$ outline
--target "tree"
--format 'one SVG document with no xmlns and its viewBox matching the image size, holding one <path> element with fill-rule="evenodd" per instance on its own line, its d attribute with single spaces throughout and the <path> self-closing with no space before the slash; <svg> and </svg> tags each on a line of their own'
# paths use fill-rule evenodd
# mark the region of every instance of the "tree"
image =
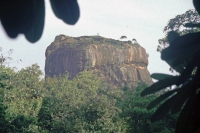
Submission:
<svg viewBox="0 0 200 133">
<path fill-rule="evenodd" d="M 45 94 L 45 91 L 43 87 L 43 82 L 40 78 L 41 74 L 42 74 L 39 68 L 36 64 L 16 72 L 12 69 L 4 66 L 0 67 L 0 88 L 3 92 L 3 100 L 2 105 L 6 107 L 5 112 L 5 118 L 11 126 L 13 128 L 9 128 L 6 130 L 13 132 L 29 132 L 27 131 L 37 132 L 37 128 L 36 124 L 39 111 L 41 107 L 43 99 L 43 95 Z"/>
<path fill-rule="evenodd" d="M 122 39 L 126 39 L 128 37 L 124 36 L 122 36 L 120 37 L 121 41 Z"/>
<path fill-rule="evenodd" d="M 44 26 L 45 8 L 45 4 L 44 0 L 32 0 L 28 2 L 25 0 L 4 0 L 0 1 L 0 19 L 3 26 L 7 34 L 10 38 L 16 38 L 20 32 L 21 33 L 24 34 L 26 38 L 29 42 L 34 43 L 39 40 L 42 35 Z M 54 13 L 59 19 L 62 19 L 65 23 L 70 24 L 75 24 L 79 18 L 80 13 L 78 5 L 77 0 L 50 0 L 51 6 Z"/>
<path fill-rule="evenodd" d="M 2 47 L 0 47 L 0 53 L 1 51 L 0 60 L 0 66 L 4 66 L 2 65 L 5 64 L 10 63 L 7 61 L 11 61 L 12 59 L 10 56 L 11 53 L 12 55 L 13 49 L 10 49 L 9 51 L 2 53 Z M 6 54 L 10 55 L 8 56 L 4 55 Z"/>
<path fill-rule="evenodd" d="M 14 125 L 13 127 L 6 118 L 6 107 L 3 103 L 4 95 L 4 89 L 1 88 L 5 87 L 2 85 L 6 85 L 5 84 L 1 85 L 3 84 L 1 82 L 0 93 L 0 131 L 3 132 L 10 132 L 14 129 Z M 2 76 L 1 74 L 0 78 Z"/>
<path fill-rule="evenodd" d="M 132 40 L 133 44 L 138 44 L 137 40 L 134 38 Z"/>
<path fill-rule="evenodd" d="M 150 120 L 151 115 L 154 113 L 157 107 L 151 110 L 150 111 L 146 109 L 149 103 L 156 99 L 159 95 L 160 94 L 154 94 L 145 98 L 140 97 L 140 93 L 147 87 L 145 84 L 141 84 L 141 82 L 135 90 L 125 87 L 124 89 L 123 87 L 123 92 L 121 97 L 118 98 L 117 107 L 121 108 L 122 112 L 120 114 L 121 119 L 125 119 L 125 120 L 127 127 L 127 132 L 142 133 L 159 133 L 161 132 L 170 133 L 174 131 L 175 124 L 176 120 L 176 116 L 170 114 L 160 121 L 153 123 Z"/>
<path fill-rule="evenodd" d="M 42 100 L 41 91 L 42 93 L 42 88 L 41 84 L 39 80 L 35 80 L 33 79 L 37 77 L 37 75 L 26 71 L 22 70 L 18 72 L 16 72 L 12 69 L 1 65 L 0 70 L 0 106 L 1 116 L 0 123 L 3 124 L 0 129 L 1 132 L 29 132 L 31 131 L 36 132 L 37 128 L 35 124 L 37 120 L 37 116 Z M 34 73 L 37 73 L 36 69 Z M 32 84 L 29 83 L 31 82 Z"/>
<path fill-rule="evenodd" d="M 0 98 L 3 98 L 0 102 L 0 111 L 1 113 L 0 122 L 4 126 L 0 126 L 0 132 L 124 132 L 133 132 L 131 131 L 139 132 L 148 131 L 148 133 L 153 133 L 161 131 L 171 131 L 170 126 L 169 122 L 173 123 L 173 117 L 166 117 L 163 121 L 152 124 L 149 119 L 153 111 L 149 111 L 145 108 L 149 102 L 153 100 L 157 94 L 150 96 L 146 99 L 139 97 L 140 92 L 146 87 L 141 85 L 135 90 L 128 89 L 123 92 L 122 90 L 118 89 L 112 90 L 106 89 L 106 85 L 101 82 L 98 77 L 86 71 L 80 73 L 76 78 L 69 80 L 68 75 L 61 75 L 60 77 L 48 78 L 44 81 L 40 78 L 41 72 L 37 64 L 33 64 L 32 66 L 24 68 L 17 72 L 10 68 L 4 66 L 0 67 Z M 161 125 L 166 125 L 164 129 Z"/>
<path fill-rule="evenodd" d="M 98 78 L 94 75 L 85 71 L 80 73 L 77 77 L 72 80 L 69 80 L 67 75 L 60 76 L 59 78 L 46 78 L 46 87 L 49 91 L 47 96 L 45 98 L 41 109 L 39 115 L 39 124 L 43 129 L 52 131 L 53 132 L 123 132 L 124 126 L 123 120 L 120 119 L 119 116 L 120 109 L 115 106 L 116 99 L 108 96 L 108 93 Z"/>
<path fill-rule="evenodd" d="M 174 89 L 165 93 L 149 104 L 148 109 L 151 109 L 162 102 L 163 102 L 159 107 L 154 114 L 150 120 L 155 121 L 162 119 L 169 111 L 173 114 L 179 112 L 180 114 L 176 126 L 176 133 L 180 133 L 199 132 L 200 130 L 200 113 L 199 115 L 200 109 L 200 81 L 199 83 L 200 75 L 200 65 L 199 58 L 200 48 L 199 50 L 200 43 L 199 39 L 200 32 L 190 33 L 177 37 L 176 37 L 169 42 L 169 47 L 165 48 L 161 53 L 161 59 L 165 61 L 174 69 L 181 74 L 175 76 L 163 74 L 156 73 L 151 75 L 153 78 L 159 80 L 151 86 L 144 90 L 141 94 L 141 96 L 145 96 L 156 92 L 170 86 L 175 85 L 178 87 Z M 199 15 L 200 13 L 199 5 L 200 1 L 199 0 L 194 0 L 193 3 Z M 200 24 L 186 23 L 185 27 L 193 28 L 197 28 Z M 196 70 L 194 74 L 195 68 Z"/>
<path fill-rule="evenodd" d="M 7 65 L 9 66 L 10 63 L 16 63 L 17 62 L 18 63 L 23 61 L 21 59 L 17 60 L 13 60 L 10 56 L 12 54 L 13 50 L 13 49 L 8 50 L 8 51 L 3 53 L 2 50 L 1 46 L 0 49 L 0 65 L 1 67 Z"/>
<path fill-rule="evenodd" d="M 184 27 L 184 25 L 188 24 L 186 23 L 191 23 L 196 24 L 200 22 L 200 16 L 199 16 L 197 11 L 195 10 L 189 10 L 184 13 L 185 14 L 178 15 L 174 18 L 169 20 L 167 26 L 164 27 L 164 31 L 167 35 L 167 36 L 163 38 L 158 40 L 159 44 L 157 48 L 157 51 L 161 52 L 161 51 L 169 46 L 169 42 L 167 37 L 168 35 L 171 31 L 175 31 L 177 33 L 181 35 L 184 35 L 188 33 L 194 33 L 200 31 L 199 27 L 187 28 L 189 27 Z M 177 36 L 176 34 L 173 36 Z"/>
<path fill-rule="evenodd" d="M 199 16 L 197 11 L 195 10 L 189 10 L 187 11 L 181 15 L 177 15 L 175 18 L 171 19 L 170 20 L 167 25 L 166 27 L 165 25 L 164 32 L 168 33 L 167 34 L 166 37 L 163 38 L 158 40 L 159 44 L 157 48 L 158 53 L 159 52 L 162 52 L 162 50 L 168 47 L 170 42 L 175 38 L 181 36 L 179 35 L 184 35 L 190 33 L 195 33 L 199 31 L 200 31 L 200 29 L 199 27 L 189 28 L 188 27 L 191 27 L 191 21 L 194 26 L 194 24 L 196 25 L 199 21 L 200 23 L 200 16 Z M 180 74 L 177 71 L 170 67 L 169 71 L 170 70 L 173 74 Z M 187 27 L 184 27 L 185 24 Z"/>
</svg>

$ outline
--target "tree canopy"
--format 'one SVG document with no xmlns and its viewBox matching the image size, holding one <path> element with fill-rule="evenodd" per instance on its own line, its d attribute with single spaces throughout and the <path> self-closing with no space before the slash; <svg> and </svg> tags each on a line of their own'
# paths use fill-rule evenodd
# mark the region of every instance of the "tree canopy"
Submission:
<svg viewBox="0 0 200 133">
<path fill-rule="evenodd" d="M 167 35 L 163 38 L 158 40 L 159 44 L 157 48 L 157 51 L 161 52 L 164 49 L 169 46 L 169 38 L 177 37 L 177 33 L 181 35 L 184 35 L 188 33 L 194 33 L 200 31 L 200 28 L 198 27 L 199 26 L 190 28 L 193 25 L 200 23 L 200 16 L 199 16 L 197 11 L 193 9 L 185 12 L 184 14 L 178 15 L 174 18 L 169 20 L 167 25 L 164 27 L 164 31 Z M 168 35 L 171 34 L 171 36 Z"/>
<path fill-rule="evenodd" d="M 111 133 L 115 132 L 126 133 L 133 132 L 144 133 L 142 132 L 151 133 L 158 133 L 163 132 L 168 133 L 173 132 L 176 120 L 176 116 L 170 114 L 161 121 L 154 123 L 150 122 L 150 117 L 157 107 L 150 111 L 149 112 L 146 108 L 150 102 L 159 96 L 158 94 L 154 94 L 146 98 L 139 97 L 139 95 L 147 86 L 140 83 L 136 89 L 127 88 L 127 87 L 116 89 L 107 89 L 107 85 L 95 75 L 86 71 L 80 73 L 73 79 L 70 81 L 67 74 L 52 78 L 46 78 L 45 80 L 41 77 L 42 73 L 37 64 L 33 64 L 33 65 L 17 71 L 11 68 L 4 66 L 0 66 L 0 132 L 26 132 L 24 133 L 39 132 L 43 133 L 50 132 L 102 132 Z"/>
<path fill-rule="evenodd" d="M 121 36 L 120 39 L 126 39 L 128 37 L 124 36 Z"/>
</svg>

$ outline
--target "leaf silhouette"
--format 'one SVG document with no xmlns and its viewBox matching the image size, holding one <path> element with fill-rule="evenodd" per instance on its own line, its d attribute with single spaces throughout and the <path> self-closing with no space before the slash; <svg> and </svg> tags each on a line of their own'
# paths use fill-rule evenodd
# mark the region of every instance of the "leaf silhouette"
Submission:
<svg viewBox="0 0 200 133">
<path fill-rule="evenodd" d="M 182 55 L 175 58 L 174 59 L 172 63 L 172 66 L 176 66 L 182 64 L 183 64 L 184 61 L 191 61 L 189 60 L 185 60 L 189 58 L 190 58 L 190 59 L 194 57 L 195 56 L 199 57 L 200 50 L 200 46 L 196 45 L 198 46 L 193 46 L 190 50 L 190 47 L 185 50 L 185 54 L 182 54 Z"/>
<path fill-rule="evenodd" d="M 194 98 L 190 98 L 187 102 L 180 114 L 177 122 L 176 127 L 175 133 L 184 133 L 184 131 L 186 127 L 183 126 L 186 125 L 187 125 L 188 121 L 187 120 L 189 116 L 190 118 L 189 114 L 191 106 L 193 99 Z"/>
<path fill-rule="evenodd" d="M 179 76 L 172 76 L 174 77 L 167 78 L 159 81 L 155 83 L 149 87 L 144 90 L 141 94 L 141 96 L 145 96 L 152 93 L 159 91 L 169 86 L 176 84 L 176 83 L 179 78 Z"/>
<path fill-rule="evenodd" d="M 51 6 L 55 15 L 60 19 L 62 19 L 65 23 L 73 25 L 74 24 L 78 21 L 80 14 L 79 7 L 77 1 L 78 0 L 50 0 Z"/>
<path fill-rule="evenodd" d="M 187 83 L 181 87 L 178 91 L 176 95 L 178 98 L 178 100 L 176 101 L 174 101 L 174 106 L 172 108 L 171 113 L 174 114 L 179 112 L 183 106 L 183 105 L 188 98 L 189 98 L 191 94 L 191 90 L 189 86 L 190 86 L 190 83 Z"/>
<path fill-rule="evenodd" d="M 173 89 L 175 90 L 169 91 L 155 99 L 155 100 L 148 105 L 147 109 L 149 110 L 153 108 L 159 104 L 159 103 L 168 98 L 169 98 L 169 96 L 173 95 L 176 91 L 177 93 L 177 89 Z"/>
<path fill-rule="evenodd" d="M 1 0 L 0 3 L 0 20 L 7 34 L 10 38 L 16 38 L 20 33 L 24 34 L 26 38 L 29 42 L 34 43 L 40 39 L 42 35 L 44 27 L 45 9 L 44 0 L 33 0 L 29 1 L 25 0 Z M 58 18 L 63 20 L 65 23 L 73 25 L 74 24 L 78 21 L 80 14 L 79 7 L 77 1 L 78 0 L 50 0 L 52 8 L 54 13 Z"/>
<path fill-rule="evenodd" d="M 153 79 L 160 80 L 171 77 L 173 76 L 171 75 L 159 73 L 153 73 L 151 76 Z"/>
<path fill-rule="evenodd" d="M 152 122 L 157 121 L 161 119 L 169 112 L 171 108 L 174 104 L 174 101 L 179 99 L 176 99 L 179 97 L 176 96 L 174 96 L 170 98 L 161 105 L 156 111 L 153 115 L 151 119 Z"/>
<path fill-rule="evenodd" d="M 195 45 L 199 45 L 200 41 L 199 36 L 200 38 L 200 32 L 196 32 L 198 33 L 192 33 L 181 36 L 175 39 L 174 40 L 170 45 L 173 50 L 174 48 L 174 50 L 187 48 Z"/>
<path fill-rule="evenodd" d="M 15 1 L 9 0 L 5 0 L 7 1 L 0 1 L 0 18 L 3 26 L 5 30 L 9 37 L 14 38 L 16 38 L 17 37 L 19 33 L 21 33 L 25 34 L 27 40 L 33 43 L 39 40 L 42 34 L 44 26 L 44 19 L 45 13 L 44 4 L 44 0 L 39 0 L 41 1 L 36 0 L 32 0 L 28 2 L 25 0 L 13 0 Z"/>
<path fill-rule="evenodd" d="M 200 27 L 200 24 L 188 23 L 187 22 L 184 26 L 184 27 L 188 27 L 192 28 L 196 27 Z"/>
<path fill-rule="evenodd" d="M 31 10 L 33 15 L 31 26 L 29 29 L 24 32 L 25 34 L 26 39 L 31 42 L 33 43 L 37 41 L 41 38 L 43 32 L 44 26 L 45 8 L 44 10 L 44 1 L 35 1 L 35 3 L 30 5 L 29 9 Z"/>
</svg>

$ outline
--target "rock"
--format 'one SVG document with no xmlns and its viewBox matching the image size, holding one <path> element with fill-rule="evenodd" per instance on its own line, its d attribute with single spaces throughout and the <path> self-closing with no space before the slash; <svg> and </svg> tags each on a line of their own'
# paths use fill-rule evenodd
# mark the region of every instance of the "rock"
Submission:
<svg viewBox="0 0 200 133">
<path fill-rule="evenodd" d="M 71 37 L 63 35 L 55 36 L 55 40 L 47 47 L 45 57 L 46 55 L 45 70 L 45 76 L 51 76 L 49 77 L 57 76 L 68 71 L 70 79 L 74 78 L 79 72 L 86 70 L 90 71 L 95 74 L 96 74 L 105 81 L 112 87 L 121 87 L 122 85 L 126 85 L 131 87 L 135 87 L 139 81 L 149 85 L 153 83 L 149 73 L 147 69 L 148 63 L 148 58 L 145 49 L 137 44 L 134 44 L 130 41 L 120 41 L 106 38 L 98 36 L 93 36 Z"/>
</svg>

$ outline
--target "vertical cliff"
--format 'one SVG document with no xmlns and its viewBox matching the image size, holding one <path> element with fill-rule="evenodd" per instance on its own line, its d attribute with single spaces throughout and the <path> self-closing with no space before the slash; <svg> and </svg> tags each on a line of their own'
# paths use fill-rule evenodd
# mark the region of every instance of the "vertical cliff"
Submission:
<svg viewBox="0 0 200 133">
<path fill-rule="evenodd" d="M 86 70 L 90 71 L 96 74 L 112 86 L 119 87 L 122 85 L 127 85 L 133 87 L 138 83 L 136 82 L 142 82 L 150 85 L 153 82 L 147 69 L 148 63 L 148 58 L 145 49 L 138 45 L 139 44 L 134 44 L 130 41 L 121 41 L 105 38 L 98 36 L 93 36 L 71 37 L 63 35 L 58 35 L 55 39 L 51 44 L 46 50 L 46 54 L 45 71 L 46 76 L 51 76 L 62 74 L 68 72 L 71 79 L 75 77 L 77 73 L 82 72 L 80 71 Z"/>
</svg>

